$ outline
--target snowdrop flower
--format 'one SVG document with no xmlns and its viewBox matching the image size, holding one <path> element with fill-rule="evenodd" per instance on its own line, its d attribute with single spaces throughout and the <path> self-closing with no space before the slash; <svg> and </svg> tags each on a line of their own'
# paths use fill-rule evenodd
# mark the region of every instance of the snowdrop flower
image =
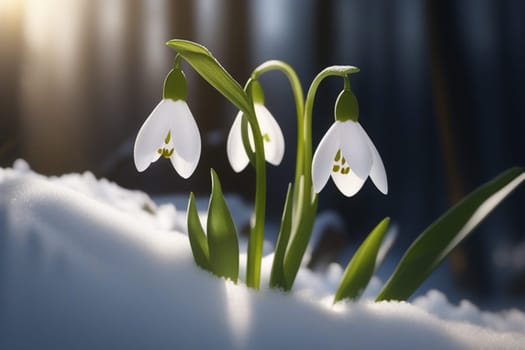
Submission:
<svg viewBox="0 0 525 350">
<path fill-rule="evenodd" d="M 338 97 L 335 110 L 335 122 L 322 139 L 313 157 L 312 170 L 312 177 L 314 190 L 317 194 L 323 189 L 329 178 L 331 176 L 337 187 L 345 196 L 349 197 L 354 195 L 360 190 L 369 175 L 375 185 L 383 194 L 387 194 L 388 187 L 385 169 L 379 153 L 369 137 L 358 121 L 358 108 L 357 101 L 351 90 L 345 89 Z"/>
<path fill-rule="evenodd" d="M 260 127 L 264 145 L 264 152 L 266 161 L 273 165 L 279 165 L 283 159 L 285 147 L 284 136 L 276 120 L 264 105 L 264 98 L 262 90 L 258 82 L 253 82 L 253 95 L 255 114 Z M 248 165 L 249 159 L 243 144 L 242 137 L 242 123 L 243 113 L 239 111 L 231 128 L 227 140 L 227 154 L 230 164 L 235 172 L 241 172 Z M 248 123 L 248 136 L 251 149 L 255 149 L 251 126 Z"/>
<path fill-rule="evenodd" d="M 165 81 L 163 98 L 151 113 L 138 132 L 134 147 L 134 160 L 137 170 L 141 172 L 148 168 L 151 163 L 157 161 L 161 156 L 170 160 L 177 173 L 184 178 L 190 177 L 198 163 L 201 151 L 201 140 L 199 130 L 192 114 L 186 102 L 186 83 L 183 72 L 179 69 L 174 69 L 168 75 Z"/>
</svg>

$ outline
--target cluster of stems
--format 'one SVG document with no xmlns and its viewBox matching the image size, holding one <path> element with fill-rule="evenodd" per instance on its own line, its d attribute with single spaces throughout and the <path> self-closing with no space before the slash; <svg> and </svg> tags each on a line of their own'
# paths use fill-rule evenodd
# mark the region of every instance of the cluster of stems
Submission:
<svg viewBox="0 0 525 350">
<path fill-rule="evenodd" d="M 290 290 L 310 239 L 317 207 L 317 194 L 313 192 L 311 171 L 312 165 L 312 117 L 314 101 L 318 87 L 325 78 L 331 76 L 339 76 L 345 78 L 346 85 L 348 74 L 359 71 L 354 67 L 347 67 L 335 66 L 326 68 L 317 75 L 310 86 L 305 102 L 302 86 L 294 69 L 288 64 L 282 61 L 270 60 L 260 65 L 254 70 L 246 87 L 247 92 L 251 95 L 250 86 L 263 74 L 272 71 L 278 71 L 283 72 L 290 84 L 293 93 L 296 110 L 297 122 L 297 147 L 294 182 L 291 200 L 292 214 L 290 229 L 281 227 L 278 245 L 286 244 L 276 248 L 285 251 L 281 261 L 283 271 L 281 277 L 274 266 L 270 282 L 272 286 Z M 266 201 L 266 176 L 263 141 L 254 111 L 246 116 L 252 128 L 255 142 L 255 159 L 256 181 L 255 206 L 255 222 L 249 239 L 246 284 L 257 290 L 260 286 L 260 279 L 263 243 L 264 239 L 264 220 Z M 249 145 L 246 131 L 243 135 L 244 146 L 250 157 L 254 156 Z"/>
</svg>

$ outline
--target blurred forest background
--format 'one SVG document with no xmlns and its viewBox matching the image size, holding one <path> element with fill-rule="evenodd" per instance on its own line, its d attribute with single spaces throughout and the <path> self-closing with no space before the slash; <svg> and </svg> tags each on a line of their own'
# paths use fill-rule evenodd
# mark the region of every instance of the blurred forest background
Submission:
<svg viewBox="0 0 525 350">
<path fill-rule="evenodd" d="M 361 192 L 351 199 L 344 198 L 330 182 L 320 198 L 320 210 L 336 209 L 346 223 L 344 229 L 351 241 L 358 242 L 383 216 L 391 216 L 400 232 L 396 246 L 400 253 L 432 221 L 471 190 L 512 165 L 525 166 L 525 44 L 525 2 L 518 0 L 444 0 L 438 1 L 396 0 L 253 0 L 249 1 L 187 0 L 0 0 L 0 166 L 9 167 L 17 157 L 27 160 L 35 171 L 48 175 L 88 171 L 129 188 L 142 189 L 151 194 L 197 192 L 204 195 L 209 191 L 209 167 L 216 168 L 227 192 L 236 192 L 249 199 L 253 195 L 254 171 L 234 174 L 226 161 L 225 140 L 237 110 L 185 65 L 189 86 L 188 101 L 203 135 L 203 154 L 196 172 L 188 182 L 180 178 L 165 160 L 155 163 L 143 174 L 134 170 L 132 149 L 137 130 L 162 96 L 162 82 L 173 63 L 174 53 L 163 44 L 172 37 L 197 41 L 207 46 L 242 85 L 256 65 L 273 58 L 286 61 L 296 68 L 305 90 L 316 74 L 327 65 L 346 64 L 358 66 L 362 72 L 351 76 L 352 87 L 360 103 L 360 121 L 379 149 L 387 170 L 390 194 L 384 198 L 369 181 Z M 525 234 L 522 222 L 525 204 L 525 191 L 521 188 L 479 228 L 478 232 L 456 251 L 447 267 L 474 300 L 522 300 L 525 293 Z M 288 180 L 293 179 L 295 136 L 295 114 L 291 91 L 285 78 L 277 72 L 262 77 L 268 107 L 278 119 L 287 138 L 287 148 L 282 167 L 269 169 L 270 192 L 268 209 L 270 217 L 278 220 Z M 333 106 L 343 81 L 334 78 L 322 84 L 314 108 L 314 149 L 333 120 Z"/>
</svg>

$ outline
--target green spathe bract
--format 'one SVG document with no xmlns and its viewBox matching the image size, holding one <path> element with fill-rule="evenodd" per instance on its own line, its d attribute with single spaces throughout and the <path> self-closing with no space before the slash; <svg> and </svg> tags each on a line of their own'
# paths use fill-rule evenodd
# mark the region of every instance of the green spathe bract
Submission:
<svg viewBox="0 0 525 350">
<path fill-rule="evenodd" d="M 475 190 L 444 214 L 424 231 L 408 249 L 394 272 L 378 296 L 376 300 L 404 300 L 408 298 L 449 253 L 476 228 L 479 223 L 494 209 L 515 189 L 525 180 L 524 168 L 515 167 L 504 172 L 494 179 Z"/>
</svg>

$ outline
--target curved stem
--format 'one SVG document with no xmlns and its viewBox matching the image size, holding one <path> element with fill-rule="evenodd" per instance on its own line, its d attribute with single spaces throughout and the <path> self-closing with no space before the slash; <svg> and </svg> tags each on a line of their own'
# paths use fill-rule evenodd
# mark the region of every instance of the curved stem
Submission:
<svg viewBox="0 0 525 350">
<path fill-rule="evenodd" d="M 296 156 L 295 183 L 299 183 L 301 175 L 303 175 L 304 167 L 304 96 L 302 87 L 299 79 L 294 69 L 288 64 L 282 61 L 276 60 L 269 60 L 258 66 L 252 73 L 252 78 L 256 79 L 264 73 L 275 70 L 281 71 L 289 80 L 292 90 L 296 107 L 297 119 L 297 151 Z"/>
<path fill-rule="evenodd" d="M 275 60 L 264 62 L 254 70 L 250 79 L 246 85 L 245 91 L 250 91 L 249 86 L 251 81 L 256 80 L 261 75 L 269 71 L 278 70 L 284 73 L 288 79 L 291 85 L 296 106 L 297 118 L 297 151 L 295 175 L 295 181 L 298 182 L 304 171 L 304 123 L 303 119 L 304 109 L 304 97 L 301 85 L 296 73 L 291 66 L 284 62 Z M 257 231 L 257 219 L 259 210 L 263 212 L 264 217 L 264 205 L 260 203 L 259 199 L 258 190 L 259 180 L 256 185 L 256 195 L 255 212 L 256 222 L 253 230 L 250 236 L 248 247 L 247 278 L 247 285 L 254 288 L 259 288 L 260 278 L 260 269 L 262 257 L 263 234 L 259 235 Z M 256 144 L 256 167 L 257 179 L 261 176 L 257 166 L 260 154 Z M 254 129 L 253 133 L 256 140 L 262 141 L 260 130 L 256 132 Z M 263 163 L 264 173 L 264 177 L 266 176 L 265 172 L 266 170 Z M 294 198 L 296 196 L 294 187 Z M 264 186 L 264 196 L 266 194 Z M 266 186 L 265 180 L 263 185 Z"/>
<path fill-rule="evenodd" d="M 345 75 L 344 80 L 344 90 L 349 91 L 347 90 L 351 90 L 350 81 L 347 75 L 346 77 Z"/>
<path fill-rule="evenodd" d="M 180 68 L 182 61 L 183 58 L 182 57 L 180 54 L 177 54 L 174 61 L 174 69 L 180 69 Z"/>
<path fill-rule="evenodd" d="M 313 202 L 316 196 L 317 195 L 312 196 L 312 179 L 311 175 L 312 159 L 312 116 L 314 99 L 318 88 L 320 84 L 326 77 L 333 76 L 347 77 L 350 74 L 359 72 L 359 68 L 351 66 L 331 66 L 326 68 L 317 75 L 312 82 L 308 91 L 305 106 L 304 117 L 305 123 L 304 127 L 305 151 L 304 157 L 305 161 L 304 165 L 305 181 L 304 179 L 305 197 L 305 202 L 307 198 Z M 345 83 L 349 80 L 346 78 Z"/>
<path fill-rule="evenodd" d="M 338 76 L 345 77 L 349 74 L 359 72 L 358 68 L 350 66 L 332 66 L 323 70 L 315 77 L 310 86 L 306 99 L 304 113 L 304 173 L 303 181 L 298 183 L 302 188 L 299 191 L 300 195 L 298 201 L 299 206 L 294 219 L 294 223 L 289 244 L 286 251 L 286 255 L 284 265 L 284 269 L 286 281 L 285 290 L 291 289 L 305 251 L 311 236 L 312 229 L 315 219 L 315 213 L 317 209 L 317 194 L 313 193 L 312 182 L 312 122 L 313 104 L 317 90 L 321 82 L 328 76 Z"/>
<path fill-rule="evenodd" d="M 260 276 L 261 270 L 264 235 L 266 196 L 266 169 L 264 149 L 262 134 L 257 120 L 254 108 L 252 102 L 250 112 L 245 114 L 252 131 L 254 141 L 255 151 L 256 190 L 255 191 L 255 215 L 254 224 L 250 234 L 248 245 L 247 264 L 247 270 L 246 283 L 249 288 L 260 289 Z M 250 85 L 248 81 L 247 87 Z"/>
<path fill-rule="evenodd" d="M 241 136 L 244 149 L 248 157 L 250 164 L 255 167 L 255 153 L 252 148 L 250 144 L 249 137 L 248 118 L 244 117 L 244 113 L 241 119 Z"/>
<path fill-rule="evenodd" d="M 264 233 L 265 210 L 266 202 L 266 169 L 262 135 L 255 116 L 255 112 L 249 117 L 251 127 L 254 135 L 255 153 L 256 182 L 255 201 L 255 222 L 249 239 L 248 250 L 247 273 L 247 278 L 246 282 L 249 287 L 259 289 L 260 285 L 260 278 Z"/>
</svg>

